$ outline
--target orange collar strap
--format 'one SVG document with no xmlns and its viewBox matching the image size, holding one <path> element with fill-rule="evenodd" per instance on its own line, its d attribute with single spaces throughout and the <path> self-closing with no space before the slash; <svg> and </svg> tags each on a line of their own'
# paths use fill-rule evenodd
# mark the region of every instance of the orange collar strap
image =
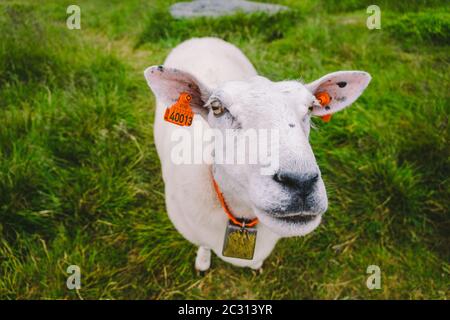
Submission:
<svg viewBox="0 0 450 320">
<path fill-rule="evenodd" d="M 217 183 L 214 178 L 213 176 L 212 179 L 215 191 L 222 207 L 224 211 L 227 215 L 228 217 L 234 224 L 239 226 L 243 228 L 246 227 L 252 227 L 256 225 L 259 221 L 258 218 L 256 218 L 247 223 L 244 222 L 240 222 L 230 211 L 226 203 Z"/>
</svg>

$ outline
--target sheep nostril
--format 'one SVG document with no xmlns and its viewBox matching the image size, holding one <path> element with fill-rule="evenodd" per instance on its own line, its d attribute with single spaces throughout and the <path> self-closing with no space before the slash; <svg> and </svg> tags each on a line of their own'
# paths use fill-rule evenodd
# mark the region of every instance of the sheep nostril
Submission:
<svg viewBox="0 0 450 320">
<path fill-rule="evenodd" d="M 283 183 L 283 179 L 282 181 L 281 177 L 279 173 L 277 173 L 273 176 L 273 180 L 277 182 L 278 183 Z"/>
<path fill-rule="evenodd" d="M 298 192 L 303 196 L 306 196 L 312 193 L 319 178 L 319 174 L 317 173 L 301 174 L 289 172 L 280 172 L 273 175 L 273 180 L 282 185 L 292 190 L 296 190 Z"/>
<path fill-rule="evenodd" d="M 313 174 L 310 178 L 310 182 L 313 183 L 317 182 L 318 178 L 319 178 L 319 174 L 317 173 Z"/>
<path fill-rule="evenodd" d="M 312 193 L 318 180 L 319 176 L 318 174 L 313 174 L 308 177 L 305 178 L 300 182 L 299 186 L 301 187 L 299 189 L 302 196 L 305 197 Z"/>
</svg>

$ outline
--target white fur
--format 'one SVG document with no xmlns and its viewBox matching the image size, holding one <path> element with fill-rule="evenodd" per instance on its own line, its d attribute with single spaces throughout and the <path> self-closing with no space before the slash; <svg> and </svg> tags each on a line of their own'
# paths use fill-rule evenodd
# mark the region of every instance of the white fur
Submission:
<svg viewBox="0 0 450 320">
<path fill-rule="evenodd" d="M 147 81 L 157 98 L 154 132 L 155 143 L 160 157 L 165 188 L 166 204 L 168 215 L 177 229 L 186 239 L 200 247 L 197 256 L 195 265 L 198 270 L 207 270 L 210 265 L 210 249 L 222 259 L 235 265 L 259 268 L 281 237 L 305 235 L 320 225 L 321 215 L 327 210 L 327 196 L 317 163 L 308 140 L 310 124 L 309 106 L 314 106 L 313 114 L 319 114 L 324 111 L 319 108 L 313 93 L 328 86 L 332 82 L 344 80 L 349 82 L 349 90 L 331 88 L 333 97 L 340 98 L 331 103 L 329 113 L 337 111 L 354 101 L 366 87 L 371 78 L 367 73 L 359 71 L 348 71 L 333 73 L 307 85 L 294 81 L 273 82 L 263 77 L 258 76 L 253 66 L 239 49 L 228 43 L 214 38 L 190 39 L 174 48 L 164 63 L 164 71 L 152 66 L 145 71 Z M 190 92 L 193 96 L 193 109 L 204 117 L 195 116 L 194 124 L 207 128 L 212 127 L 224 130 L 234 123 L 224 117 L 217 118 L 205 107 L 210 99 L 219 98 L 231 114 L 238 116 L 241 128 L 277 128 L 280 132 L 280 170 L 298 173 L 317 173 L 319 177 L 314 193 L 314 210 L 283 215 L 314 215 L 314 219 L 305 224 L 281 221 L 278 214 L 270 213 L 273 208 L 281 208 L 292 199 L 292 195 L 280 187 L 271 176 L 261 176 L 256 165 L 175 165 L 171 160 L 171 151 L 174 144 L 170 139 L 172 132 L 180 128 L 163 120 L 163 115 L 167 107 L 171 105 L 180 92 L 193 89 L 187 83 L 195 84 L 201 93 Z M 258 232 L 253 260 L 236 259 L 222 256 L 224 235 L 228 219 L 219 203 L 212 184 L 212 170 L 230 208 L 236 216 L 247 218 L 259 217 Z M 185 129 L 193 131 L 193 126 Z"/>
</svg>

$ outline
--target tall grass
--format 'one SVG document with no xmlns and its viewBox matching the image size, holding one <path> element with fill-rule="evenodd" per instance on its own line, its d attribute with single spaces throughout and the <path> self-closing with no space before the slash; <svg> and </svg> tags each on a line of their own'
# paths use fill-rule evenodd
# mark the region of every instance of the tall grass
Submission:
<svg viewBox="0 0 450 320">
<path fill-rule="evenodd" d="M 301 20 L 301 14 L 297 11 L 291 11 L 281 12 L 270 16 L 265 14 L 257 13 L 252 14 L 236 13 L 235 15 L 218 18 L 208 18 L 204 17 L 193 19 L 176 19 L 171 16 L 167 8 L 157 8 L 149 13 L 146 19 L 147 22 L 144 30 L 141 34 L 138 41 L 138 45 L 148 42 L 155 42 L 167 40 L 179 42 L 183 40 L 206 35 L 220 37 L 225 40 L 227 40 L 234 36 L 247 41 L 257 38 L 262 38 L 266 41 L 272 41 L 284 37 L 286 31 L 295 23 Z"/>
</svg>

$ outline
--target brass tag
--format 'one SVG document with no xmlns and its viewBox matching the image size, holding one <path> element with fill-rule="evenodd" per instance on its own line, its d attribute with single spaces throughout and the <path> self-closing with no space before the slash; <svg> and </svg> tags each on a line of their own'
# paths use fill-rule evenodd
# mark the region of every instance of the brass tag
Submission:
<svg viewBox="0 0 450 320">
<path fill-rule="evenodd" d="M 257 231 L 256 227 L 242 227 L 234 224 L 229 220 L 226 229 L 225 236 L 222 254 L 223 256 L 235 258 L 246 259 L 250 260 L 253 258 L 255 247 L 256 241 Z"/>
</svg>

